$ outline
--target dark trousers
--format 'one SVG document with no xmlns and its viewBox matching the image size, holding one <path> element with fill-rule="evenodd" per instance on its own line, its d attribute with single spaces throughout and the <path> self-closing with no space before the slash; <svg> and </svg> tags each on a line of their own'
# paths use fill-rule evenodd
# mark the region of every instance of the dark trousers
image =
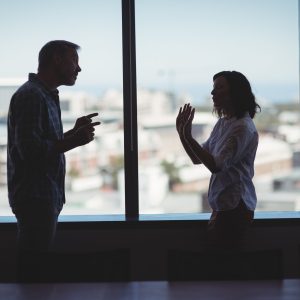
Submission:
<svg viewBox="0 0 300 300">
<path fill-rule="evenodd" d="M 210 219 L 208 225 L 208 238 L 210 246 L 215 247 L 218 249 L 235 249 L 241 247 L 243 243 L 243 239 L 248 228 L 251 224 L 253 220 L 254 215 L 253 211 L 247 209 L 245 205 L 243 200 L 241 200 L 236 208 L 231 210 L 223 211 L 213 211 Z"/>
<path fill-rule="evenodd" d="M 47 263 L 47 254 L 51 249 L 56 233 L 57 221 L 60 211 L 61 210 L 50 206 L 36 206 L 29 209 L 28 207 L 24 208 L 12 209 L 16 217 L 18 229 L 17 240 L 18 253 L 17 258 L 17 277 L 18 281 L 25 282 L 39 281 L 47 270 L 46 261 Z"/>
</svg>

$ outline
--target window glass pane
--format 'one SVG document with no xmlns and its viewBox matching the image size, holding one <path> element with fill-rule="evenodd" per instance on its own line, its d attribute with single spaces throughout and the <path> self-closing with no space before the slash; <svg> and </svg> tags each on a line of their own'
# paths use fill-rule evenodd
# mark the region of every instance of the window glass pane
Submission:
<svg viewBox="0 0 300 300">
<path fill-rule="evenodd" d="M 204 166 L 193 165 L 183 150 L 175 128 L 175 120 L 179 107 L 186 101 L 197 107 L 193 130 L 194 136 L 200 142 L 205 141 L 217 119 L 212 113 L 211 91 L 213 74 L 223 70 L 236 70 L 244 73 L 249 80 L 262 110 L 254 120 L 259 131 L 260 139 L 255 166 L 256 171 L 254 180 L 258 198 L 257 210 L 300 210 L 299 190 L 300 186 L 299 168 L 300 164 L 300 138 L 298 37 L 298 1 L 264 0 L 243 1 L 239 0 L 200 1 L 196 0 L 136 0 L 137 81 L 138 85 L 139 158 L 140 206 L 142 213 L 202 212 L 210 211 L 206 199 L 210 174 Z"/>
<path fill-rule="evenodd" d="M 10 215 L 11 211 L 8 205 L 6 181 L 6 116 L 11 95 L 26 80 L 28 72 L 36 72 L 38 53 L 41 47 L 48 41 L 58 39 L 68 40 L 80 45 L 79 58 L 79 63 L 82 69 L 74 86 L 70 87 L 63 86 L 59 87 L 64 131 L 73 128 L 74 123 L 78 117 L 94 112 L 99 112 L 99 119 L 102 123 L 96 130 L 95 140 L 88 145 L 74 149 L 66 153 L 67 166 L 66 187 L 66 204 L 61 214 L 111 214 L 124 212 L 124 198 L 119 187 L 124 185 L 120 180 L 123 167 L 123 128 L 122 71 L 122 47 L 121 2 L 117 0 L 106 1 L 102 0 L 70 1 L 51 0 L 41 1 L 35 0 L 21 1 L 13 0 L 1 3 L 0 14 L 0 34 L 4 42 L 0 50 L 0 111 L 1 115 L 0 132 L 1 136 L 0 209 L 0 215 Z"/>
</svg>

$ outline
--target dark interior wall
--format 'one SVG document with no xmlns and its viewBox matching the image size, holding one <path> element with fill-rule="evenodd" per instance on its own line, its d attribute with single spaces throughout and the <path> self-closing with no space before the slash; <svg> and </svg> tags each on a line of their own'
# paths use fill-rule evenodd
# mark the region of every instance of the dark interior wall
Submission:
<svg viewBox="0 0 300 300">
<path fill-rule="evenodd" d="M 54 252 L 59 255 L 53 259 L 58 264 L 60 259 L 62 266 L 65 261 L 69 261 L 63 269 L 74 268 L 82 277 L 84 282 L 85 272 L 105 271 L 104 265 L 109 269 L 122 268 L 122 259 L 128 259 L 127 264 L 129 280 L 165 280 L 170 278 L 170 253 L 176 254 L 171 261 L 171 268 L 186 268 L 177 270 L 180 272 L 195 272 L 188 268 L 201 269 L 210 262 L 216 261 L 214 254 L 205 252 L 205 232 L 207 221 L 176 221 L 152 221 L 82 222 L 63 222 L 59 224 Z M 247 256 L 241 260 L 252 265 L 251 260 L 256 261 L 262 268 L 257 271 L 257 276 L 263 272 L 276 264 L 282 269 L 282 277 L 289 278 L 300 277 L 300 223 L 299 219 L 287 220 L 256 220 L 247 236 L 243 252 L 251 253 L 251 257 Z M 14 281 L 16 274 L 16 249 L 15 245 L 16 231 L 16 224 L 0 224 L 1 242 L 0 247 L 0 262 L 1 266 L 0 277 L 1 281 Z M 116 260 L 110 264 L 111 257 L 105 258 L 106 254 L 120 249 L 125 250 L 128 255 Z M 221 268 L 229 269 L 228 265 Z M 103 257 L 102 262 L 98 257 Z M 270 257 L 275 253 L 274 258 Z M 218 269 L 219 265 L 213 268 Z"/>
</svg>

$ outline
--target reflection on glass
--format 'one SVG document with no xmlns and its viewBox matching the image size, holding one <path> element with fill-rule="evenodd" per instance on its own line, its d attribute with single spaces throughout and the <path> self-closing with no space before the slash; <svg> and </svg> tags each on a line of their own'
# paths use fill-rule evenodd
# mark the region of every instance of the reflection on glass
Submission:
<svg viewBox="0 0 300 300">
<path fill-rule="evenodd" d="M 47 41 L 57 39 L 69 40 L 80 45 L 79 62 L 82 70 L 75 85 L 71 87 L 59 87 L 64 132 L 73 127 L 77 118 L 92 112 L 99 112 L 99 117 L 93 119 L 103 122 L 97 128 L 95 134 L 95 141 L 85 146 L 74 149 L 66 153 L 67 166 L 66 185 L 66 204 L 61 214 L 124 214 L 124 198 L 120 187 L 124 185 L 118 178 L 124 167 L 123 160 L 123 111 L 122 88 L 122 63 L 121 4 L 119 0 L 107 1 L 96 1 L 90 0 L 73 3 L 66 1 L 55 0 L 38 2 L 30 0 L 23 3 L 13 0 L 1 5 L 0 14 L 1 18 L 0 34 L 5 40 L 5 46 L 1 48 L 0 89 L 0 215 L 12 215 L 8 204 L 6 182 L 6 118 L 10 98 L 20 85 L 26 81 L 28 72 L 36 72 L 38 52 Z M 41 19 L 43 26 L 38 25 Z"/>
<path fill-rule="evenodd" d="M 300 210 L 300 125 L 298 69 L 298 16 L 297 1 L 261 1 L 257 0 L 249 2 L 232 0 L 216 1 L 148 0 L 136 0 L 137 65 L 139 144 L 139 193 L 141 213 L 167 213 L 208 212 L 207 195 L 210 173 L 205 167 L 192 164 L 181 146 L 175 127 L 175 120 L 179 108 L 183 103 L 190 102 L 197 107 L 193 130 L 194 136 L 200 143 L 205 141 L 217 119 L 212 113 L 212 102 L 210 92 L 212 88 L 212 75 L 223 70 L 236 70 L 245 74 L 249 79 L 262 111 L 254 120 L 261 136 L 255 164 L 255 175 L 254 180 L 258 198 L 257 211 L 262 210 Z"/>
</svg>

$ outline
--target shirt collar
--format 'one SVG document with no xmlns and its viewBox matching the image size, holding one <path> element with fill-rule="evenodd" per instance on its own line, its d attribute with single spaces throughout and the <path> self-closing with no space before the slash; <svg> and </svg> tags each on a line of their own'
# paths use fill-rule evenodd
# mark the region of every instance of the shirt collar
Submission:
<svg viewBox="0 0 300 300">
<path fill-rule="evenodd" d="M 236 120 L 238 119 L 236 118 L 238 117 L 234 116 L 230 118 L 223 117 L 223 120 L 227 123 L 231 123 Z M 249 112 L 245 112 L 244 116 L 240 119 L 245 118 L 250 117 L 250 116 Z"/>
<path fill-rule="evenodd" d="M 52 96 L 55 100 L 58 100 L 59 98 L 59 93 L 58 89 L 52 90 L 51 90 L 38 78 L 37 74 L 33 73 L 29 73 L 28 80 L 37 84 L 48 94 Z"/>
</svg>

